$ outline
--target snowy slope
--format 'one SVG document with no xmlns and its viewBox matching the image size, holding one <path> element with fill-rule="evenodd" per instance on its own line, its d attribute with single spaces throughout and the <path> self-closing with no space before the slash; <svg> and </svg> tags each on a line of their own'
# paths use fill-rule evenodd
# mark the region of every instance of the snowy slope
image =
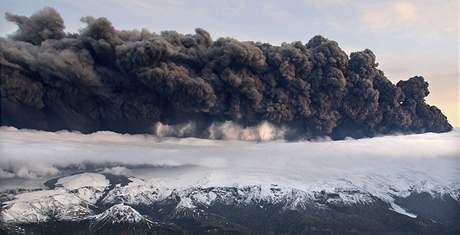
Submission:
<svg viewBox="0 0 460 235">
<path fill-rule="evenodd" d="M 70 176 L 64 177 L 59 179 L 56 184 L 58 186 L 62 186 L 65 190 L 72 191 L 80 198 L 88 203 L 95 204 L 102 195 L 105 190 L 109 185 L 109 180 L 106 179 L 104 175 L 92 173 L 86 173 Z"/>
<path fill-rule="evenodd" d="M 44 190 L 24 193 L 16 195 L 15 199 L 4 203 L 2 207 L 1 218 L 3 222 L 23 223 L 28 222 L 41 222 L 53 219 L 60 220 L 79 220 L 93 213 L 89 206 L 97 202 L 107 187 L 109 182 L 102 174 L 88 173 L 74 175 L 61 178 L 57 181 L 56 188 L 51 190 Z"/>
<path fill-rule="evenodd" d="M 413 216 L 393 201 L 397 198 L 404 198 L 415 192 L 420 193 L 425 192 L 431 194 L 433 198 L 441 198 L 446 195 L 458 200 L 459 196 L 458 187 L 454 186 L 450 187 L 442 185 L 435 181 L 425 181 L 421 182 L 405 181 L 400 177 L 399 181 L 392 181 L 392 178 L 384 178 L 380 176 L 368 176 L 355 182 L 339 178 L 327 180 L 315 183 L 292 186 L 292 184 L 240 184 L 236 182 L 229 184 L 217 184 L 208 177 L 204 178 L 195 185 L 171 188 L 172 183 L 156 180 L 144 181 L 131 177 L 132 182 L 125 186 L 117 187 L 110 191 L 102 201 L 109 204 L 123 202 L 133 205 L 147 205 L 170 199 L 179 199 L 178 209 L 188 208 L 193 209 L 198 206 L 205 207 L 217 202 L 227 204 L 257 204 L 266 203 L 279 205 L 287 209 L 301 209 L 311 205 L 327 203 L 328 204 L 350 205 L 357 204 L 369 204 L 378 199 L 388 203 L 394 211 L 406 215 Z M 409 175 L 414 173 L 408 171 Z"/>
<path fill-rule="evenodd" d="M 131 207 L 127 205 L 123 204 L 116 204 L 103 212 L 95 216 L 94 215 L 94 219 L 95 223 L 109 224 L 126 223 L 135 223 L 146 222 L 153 223 L 153 222 L 147 219 L 134 209 Z"/>
<path fill-rule="evenodd" d="M 20 194 L 14 200 L 6 202 L 3 206 L 1 214 L 1 218 L 2 222 L 13 223 L 44 222 L 52 219 L 63 220 L 77 220 L 92 213 L 90 209 L 87 206 L 87 202 L 78 197 L 78 196 L 60 188 L 61 189 L 39 191 Z"/>
<path fill-rule="evenodd" d="M 167 201 L 174 201 L 177 210 L 200 210 L 218 203 L 237 205 L 270 203 L 291 210 L 300 210 L 308 206 L 321 206 L 334 204 L 347 205 L 369 204 L 377 200 L 387 203 L 388 209 L 412 217 L 417 215 L 398 204 L 396 199 L 409 197 L 412 193 L 427 193 L 434 198 L 451 197 L 458 202 L 460 193 L 460 156 L 458 148 L 458 131 L 448 133 L 379 137 L 368 139 L 336 141 L 296 142 L 272 141 L 268 142 L 218 141 L 194 139 L 158 139 L 154 136 L 136 135 L 123 135 L 107 132 L 103 132 L 87 135 L 66 132 L 54 133 L 17 130 L 13 128 L 0 128 L 0 144 L 2 155 L 0 166 L 8 177 L 34 177 L 34 181 L 43 177 L 43 183 L 52 174 L 66 174 L 64 169 L 69 166 L 77 166 L 79 171 L 84 170 L 85 162 L 104 166 L 93 170 L 100 173 L 85 173 L 63 177 L 57 180 L 56 188 L 19 194 L 12 200 L 4 202 L 1 213 L 1 221 L 10 223 L 37 222 L 53 219 L 70 220 L 89 218 L 102 212 L 93 209 L 121 203 L 128 205 L 151 205 Z M 131 182 L 127 184 L 111 183 L 102 173 L 109 173 L 126 175 Z"/>
</svg>

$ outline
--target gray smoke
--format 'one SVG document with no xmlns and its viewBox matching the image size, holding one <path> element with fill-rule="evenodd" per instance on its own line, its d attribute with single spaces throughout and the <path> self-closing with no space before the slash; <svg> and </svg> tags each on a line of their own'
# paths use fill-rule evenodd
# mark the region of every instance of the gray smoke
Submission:
<svg viewBox="0 0 460 235">
<path fill-rule="evenodd" d="M 243 42 L 230 38 L 220 38 L 214 41 L 206 30 L 198 28 L 193 35 L 186 35 L 171 31 L 165 31 L 158 34 L 144 30 L 116 30 L 107 18 L 84 17 L 80 20 L 88 25 L 77 34 L 65 34 L 63 19 L 53 8 L 46 8 L 29 17 L 7 13 L 5 18 L 18 25 L 18 31 L 8 38 L 0 38 L 0 62 L 2 125 L 53 131 L 62 129 L 77 130 L 86 133 L 102 130 L 108 130 L 126 133 L 153 133 L 158 122 L 168 125 L 179 125 L 193 123 L 194 129 L 186 135 L 207 138 L 214 134 L 210 130 L 218 123 L 229 121 L 242 128 L 259 126 L 265 121 L 286 131 L 286 138 L 310 138 L 318 136 L 329 136 L 336 140 L 349 136 L 357 138 L 397 132 L 407 133 L 436 132 L 445 132 L 453 129 L 440 110 L 425 103 L 425 97 L 429 94 L 428 86 L 423 77 L 417 76 L 393 85 L 377 67 L 375 55 L 368 49 L 348 55 L 333 41 L 320 36 L 315 36 L 305 44 L 300 42 L 286 43 L 278 46 L 257 42 Z"/>
</svg>

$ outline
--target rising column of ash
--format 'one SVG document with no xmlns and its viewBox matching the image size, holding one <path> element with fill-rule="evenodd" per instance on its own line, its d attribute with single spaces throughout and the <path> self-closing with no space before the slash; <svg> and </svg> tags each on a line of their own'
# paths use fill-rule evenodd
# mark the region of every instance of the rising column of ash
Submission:
<svg viewBox="0 0 460 235">
<path fill-rule="evenodd" d="M 244 42 L 229 38 L 212 39 L 209 33 L 203 29 L 197 28 L 194 34 L 181 34 L 174 31 L 165 31 L 158 34 L 145 30 L 116 30 L 107 18 L 82 17 L 82 21 L 88 25 L 78 33 L 66 33 L 63 19 L 55 9 L 46 8 L 28 17 L 6 13 L 6 19 L 18 25 L 18 31 L 7 38 L 0 38 L 1 124 L 23 128 L 32 128 L 52 131 L 64 129 L 80 131 L 86 133 L 102 130 L 108 130 L 126 133 L 154 133 L 155 122 L 173 126 L 194 123 L 186 135 L 207 138 L 222 136 L 213 134 L 213 128 L 229 121 L 240 128 L 255 127 L 267 122 L 283 131 L 285 138 L 309 138 L 324 136 L 340 139 L 350 136 L 356 138 L 393 133 L 447 132 L 453 128 L 438 108 L 425 104 L 425 98 L 428 94 L 428 84 L 423 77 L 418 76 L 393 84 L 378 67 L 375 55 L 368 49 L 348 55 L 333 41 L 320 36 L 315 36 L 305 44 L 300 42 L 286 43 L 278 46 L 257 42 Z"/>
</svg>

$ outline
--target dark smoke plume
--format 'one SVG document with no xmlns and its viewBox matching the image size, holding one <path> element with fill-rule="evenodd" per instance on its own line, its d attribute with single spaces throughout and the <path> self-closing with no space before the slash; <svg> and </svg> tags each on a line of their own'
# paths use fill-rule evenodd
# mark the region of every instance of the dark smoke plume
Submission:
<svg viewBox="0 0 460 235">
<path fill-rule="evenodd" d="M 157 122 L 170 125 L 189 123 L 194 123 L 195 127 L 189 136 L 208 137 L 209 127 L 216 123 L 230 121 L 244 127 L 259 125 L 263 120 L 288 130 L 287 138 L 310 138 L 318 136 L 328 136 L 339 139 L 349 136 L 356 138 L 398 132 L 444 132 L 453 129 L 439 109 L 424 102 L 428 93 L 428 83 L 418 76 L 392 84 L 377 67 L 375 55 L 368 49 L 348 55 L 340 49 L 337 43 L 318 35 L 305 44 L 300 42 L 284 43 L 280 46 L 256 42 L 243 42 L 230 38 L 212 39 L 209 33 L 203 29 L 196 29 L 193 35 L 185 35 L 172 31 L 165 31 L 158 34 L 143 30 L 123 31 L 115 29 L 106 18 L 83 17 L 82 21 L 88 25 L 77 34 L 65 33 L 63 19 L 53 8 L 46 8 L 29 17 L 6 13 L 6 19 L 18 25 L 18 31 L 8 38 L 0 38 L 1 124 L 52 131 L 61 129 L 76 130 L 86 133 L 102 130 L 132 133 L 149 133 Z"/>
</svg>

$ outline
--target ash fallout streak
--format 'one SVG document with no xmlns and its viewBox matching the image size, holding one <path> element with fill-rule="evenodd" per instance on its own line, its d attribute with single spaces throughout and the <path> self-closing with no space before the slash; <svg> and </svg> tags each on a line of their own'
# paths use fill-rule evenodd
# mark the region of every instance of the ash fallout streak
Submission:
<svg viewBox="0 0 460 235">
<path fill-rule="evenodd" d="M 63 19 L 53 8 L 45 8 L 29 17 L 7 13 L 6 18 L 18 26 L 17 32 L 7 38 L 0 38 L 1 125 L 52 131 L 64 129 L 80 131 L 84 133 L 106 130 L 128 133 L 152 133 L 156 122 L 171 125 L 193 123 L 194 128 L 186 135 L 210 139 L 209 127 L 216 123 L 232 122 L 243 127 L 254 126 L 266 121 L 277 127 L 286 129 L 286 138 L 296 139 L 329 136 L 335 139 L 342 139 L 348 136 L 357 138 L 394 133 L 446 132 L 453 128 L 438 108 L 425 104 L 425 97 L 429 94 L 428 84 L 423 77 L 417 76 L 393 85 L 377 67 L 375 55 L 368 49 L 347 55 L 336 42 L 317 35 L 304 44 L 300 42 L 286 43 L 278 46 L 257 42 L 243 42 L 230 38 L 220 38 L 214 41 L 206 30 L 198 28 L 193 35 L 185 35 L 172 31 L 165 31 L 158 34 L 144 30 L 116 30 L 106 18 L 84 17 L 80 19 L 88 25 L 78 33 L 65 33 Z"/>
</svg>

